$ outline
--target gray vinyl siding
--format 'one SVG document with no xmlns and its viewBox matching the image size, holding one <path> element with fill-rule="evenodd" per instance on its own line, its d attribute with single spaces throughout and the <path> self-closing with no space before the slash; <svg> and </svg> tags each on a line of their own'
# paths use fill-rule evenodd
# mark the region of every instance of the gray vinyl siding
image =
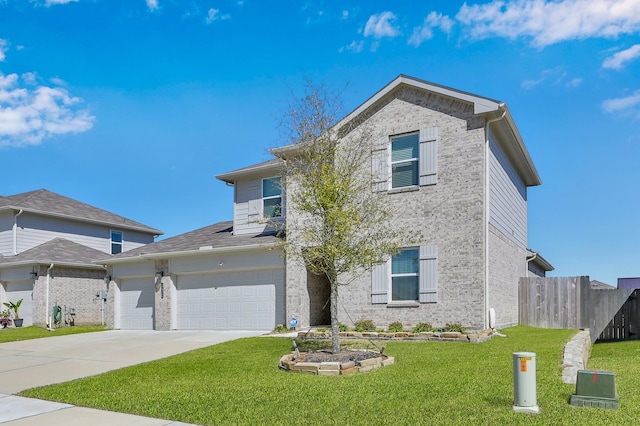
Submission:
<svg viewBox="0 0 640 426">
<path fill-rule="evenodd" d="M 489 137 L 490 155 L 489 163 L 490 171 L 490 193 L 489 197 L 490 213 L 490 223 L 507 237 L 513 241 L 521 248 L 526 248 L 527 244 L 527 188 L 507 158 L 494 136 L 490 133 Z"/>
<path fill-rule="evenodd" d="M 275 177 L 274 172 L 269 174 L 257 175 L 244 179 L 235 182 L 234 221 L 234 234 L 238 235 L 247 234 L 258 234 L 264 231 L 267 225 L 264 219 L 263 214 L 262 185 L 262 179 L 265 178 Z M 282 195 L 282 205 L 284 211 L 286 200 L 284 192 Z"/>
<path fill-rule="evenodd" d="M 110 236 L 110 230 L 123 230 L 123 251 L 130 250 L 148 243 L 153 242 L 153 235 L 138 232 L 119 229 L 114 226 L 103 226 L 31 214 L 23 213 L 18 219 L 17 245 L 19 253 L 59 237 L 108 253 L 111 251 Z"/>
<path fill-rule="evenodd" d="M 261 179 L 250 179 L 246 180 L 236 181 L 235 188 L 234 219 L 234 234 L 257 234 L 261 232 L 265 229 L 265 224 L 262 219 Z"/>
<path fill-rule="evenodd" d="M 13 234 L 12 230 L 13 224 L 13 216 L 12 212 L 9 211 L 5 212 L 0 212 L 0 254 L 6 256 L 13 255 Z"/>
</svg>

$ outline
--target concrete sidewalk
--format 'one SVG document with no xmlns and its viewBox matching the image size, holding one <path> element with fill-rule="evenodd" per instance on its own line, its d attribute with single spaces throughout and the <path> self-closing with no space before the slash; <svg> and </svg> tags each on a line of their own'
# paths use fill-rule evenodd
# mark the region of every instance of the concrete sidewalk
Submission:
<svg viewBox="0 0 640 426">
<path fill-rule="evenodd" d="M 166 357 L 238 338 L 261 335 L 266 332 L 246 331 L 111 331 L 81 334 L 5 343 L 0 345 L 0 423 L 11 425 L 48 425 L 55 424 L 100 426 L 105 425 L 180 425 L 184 423 L 92 409 L 10 395 L 30 388 L 58 383 L 99 374 L 109 371 Z"/>
</svg>

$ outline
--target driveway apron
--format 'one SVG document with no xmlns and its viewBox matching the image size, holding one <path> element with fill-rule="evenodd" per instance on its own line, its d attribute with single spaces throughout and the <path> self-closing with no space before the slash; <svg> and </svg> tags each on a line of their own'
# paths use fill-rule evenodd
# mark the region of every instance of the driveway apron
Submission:
<svg viewBox="0 0 640 426">
<path fill-rule="evenodd" d="M 13 425 L 77 424 L 90 424 L 94 426 L 118 424 L 145 425 L 178 425 L 181 423 L 84 408 L 51 402 L 19 397 L 11 395 L 30 388 L 69 381 L 155 360 L 239 338 L 256 336 L 266 333 L 258 331 L 140 331 L 112 330 L 101 332 L 59 336 L 0 344 L 0 423 L 8 422 Z"/>
</svg>

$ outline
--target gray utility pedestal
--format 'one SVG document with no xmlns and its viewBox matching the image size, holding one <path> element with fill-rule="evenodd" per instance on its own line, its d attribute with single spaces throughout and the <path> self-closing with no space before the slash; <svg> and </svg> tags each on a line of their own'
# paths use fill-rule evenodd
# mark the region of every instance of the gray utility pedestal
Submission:
<svg viewBox="0 0 640 426">
<path fill-rule="evenodd" d="M 615 375 L 613 372 L 592 370 L 579 370 L 577 374 L 576 393 L 570 397 L 570 404 L 574 406 L 619 409 L 619 402 L 615 382 Z"/>
</svg>

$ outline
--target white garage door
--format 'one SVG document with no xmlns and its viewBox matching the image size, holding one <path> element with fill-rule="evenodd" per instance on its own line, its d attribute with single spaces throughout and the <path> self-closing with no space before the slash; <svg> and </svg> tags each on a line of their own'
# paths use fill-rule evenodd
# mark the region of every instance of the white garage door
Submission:
<svg viewBox="0 0 640 426">
<path fill-rule="evenodd" d="M 120 304 L 121 322 L 121 329 L 130 329 L 134 330 L 138 329 L 145 330 L 149 330 L 154 328 L 154 315 L 155 289 L 153 278 L 139 278 L 137 279 L 123 279 L 121 282 Z"/>
<path fill-rule="evenodd" d="M 272 271 L 256 272 L 240 272 L 193 276 L 179 276 L 177 282 L 177 329 L 254 330 L 270 330 L 275 327 L 276 315 L 276 286 L 281 284 L 275 281 Z"/>
<path fill-rule="evenodd" d="M 22 303 L 19 309 L 19 314 L 22 319 L 23 317 L 23 326 L 29 326 L 33 324 L 33 301 L 32 297 L 33 289 L 33 280 L 10 282 L 6 283 L 6 300 L 15 303 L 22 298 Z M 5 309 L 5 305 L 1 305 L 0 310 Z"/>
</svg>

